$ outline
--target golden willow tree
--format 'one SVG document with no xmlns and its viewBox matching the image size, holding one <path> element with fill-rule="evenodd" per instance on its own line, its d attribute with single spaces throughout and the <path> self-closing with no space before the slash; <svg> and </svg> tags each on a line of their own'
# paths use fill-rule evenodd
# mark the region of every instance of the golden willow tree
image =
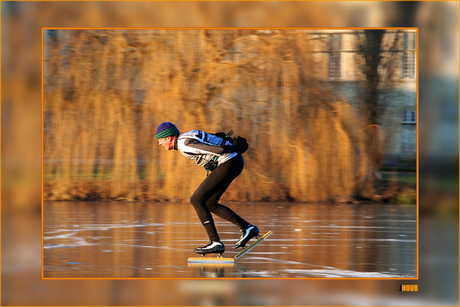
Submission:
<svg viewBox="0 0 460 307">
<path fill-rule="evenodd" d="M 148 201 L 186 201 L 206 175 L 205 171 L 186 159 L 179 152 L 165 152 L 154 138 L 155 128 L 163 121 L 173 121 L 182 132 L 197 129 L 213 132 L 234 130 L 235 134 L 246 137 L 250 146 L 245 155 L 245 170 L 229 189 L 224 200 L 258 201 L 277 200 L 314 201 L 346 199 L 353 195 L 358 181 L 363 179 L 367 151 L 363 150 L 366 140 L 362 125 L 354 110 L 347 101 L 334 98 L 325 82 L 318 78 L 319 63 L 312 53 L 314 41 L 309 31 L 293 30 L 60 30 L 47 32 L 44 48 L 44 157 L 45 199 L 120 199 Z"/>
</svg>

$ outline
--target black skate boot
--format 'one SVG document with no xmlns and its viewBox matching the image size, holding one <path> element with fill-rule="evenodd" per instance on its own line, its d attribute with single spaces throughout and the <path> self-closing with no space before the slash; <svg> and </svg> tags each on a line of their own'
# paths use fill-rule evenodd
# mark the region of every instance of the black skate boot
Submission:
<svg viewBox="0 0 460 307">
<path fill-rule="evenodd" d="M 255 226 L 250 224 L 248 227 L 241 231 L 243 233 L 239 240 L 235 243 L 234 248 L 244 247 L 248 241 L 252 238 L 259 235 L 259 229 Z"/>
<path fill-rule="evenodd" d="M 216 253 L 221 254 L 225 252 L 225 247 L 222 243 L 218 241 L 214 242 L 210 241 L 207 245 L 203 247 L 199 247 L 195 249 L 194 250 L 195 253 L 201 254 L 203 255 L 211 253 Z"/>
</svg>

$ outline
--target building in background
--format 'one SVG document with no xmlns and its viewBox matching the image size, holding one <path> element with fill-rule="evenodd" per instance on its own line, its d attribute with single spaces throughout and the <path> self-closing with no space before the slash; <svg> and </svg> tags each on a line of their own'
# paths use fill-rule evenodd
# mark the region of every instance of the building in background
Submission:
<svg viewBox="0 0 460 307">
<path fill-rule="evenodd" d="M 382 79 L 388 78 L 384 73 L 391 66 L 392 76 L 382 82 L 381 89 L 383 93 L 381 99 L 387 99 L 385 113 L 381 124 L 385 133 L 385 146 L 386 164 L 391 165 L 397 162 L 410 162 L 415 166 L 417 146 L 417 62 L 417 29 L 387 29 L 384 34 L 381 54 L 383 58 L 391 56 L 393 60 L 386 62 L 383 59 L 378 68 Z M 332 90 L 336 95 L 343 96 L 358 111 L 362 102 L 364 76 L 362 70 L 362 65 L 359 61 L 357 42 L 359 35 L 364 30 L 340 29 L 338 30 L 319 30 L 311 33 L 311 38 L 317 42 L 313 51 L 315 60 L 319 68 L 318 72 L 320 80 L 326 80 Z"/>
</svg>

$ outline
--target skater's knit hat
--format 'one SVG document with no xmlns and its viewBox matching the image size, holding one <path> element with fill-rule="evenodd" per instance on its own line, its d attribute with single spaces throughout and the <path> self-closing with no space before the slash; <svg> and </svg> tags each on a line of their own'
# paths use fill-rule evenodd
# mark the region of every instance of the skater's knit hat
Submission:
<svg viewBox="0 0 460 307">
<path fill-rule="evenodd" d="M 155 138 L 157 139 L 164 138 L 169 136 L 173 136 L 180 133 L 179 132 L 178 128 L 175 125 L 170 122 L 163 122 L 157 127 Z"/>
</svg>

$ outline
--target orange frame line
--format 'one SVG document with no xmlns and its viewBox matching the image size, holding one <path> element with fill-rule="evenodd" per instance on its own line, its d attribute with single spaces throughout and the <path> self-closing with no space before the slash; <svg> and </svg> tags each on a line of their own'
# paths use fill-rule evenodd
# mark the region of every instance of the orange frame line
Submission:
<svg viewBox="0 0 460 307">
<path fill-rule="evenodd" d="M 416 55 L 417 62 L 416 83 L 416 112 L 417 116 L 416 129 L 416 225 L 416 277 L 380 278 L 313 278 L 309 277 L 305 278 L 219 278 L 219 280 L 338 280 L 403 280 L 419 280 L 419 31 L 418 27 L 374 27 L 344 27 L 336 28 L 332 27 L 320 28 L 306 28 L 264 27 L 243 27 L 239 28 L 219 27 L 192 27 L 188 28 L 176 27 L 148 28 L 150 27 L 104 28 L 92 27 L 84 28 L 62 27 L 44 27 L 41 34 L 42 38 L 41 42 L 42 46 L 41 64 L 42 68 L 41 81 L 42 90 L 41 115 L 41 199 L 41 226 L 42 230 L 41 237 L 42 242 L 41 255 L 42 255 L 41 262 L 41 276 L 43 280 L 214 280 L 217 278 L 178 278 L 172 277 L 148 278 L 144 277 L 136 278 L 104 277 L 94 277 L 56 278 L 44 277 L 44 212 L 43 214 L 44 198 L 43 192 L 44 184 L 44 129 L 44 79 L 44 30 L 240 30 L 251 29 L 260 30 L 264 29 L 271 30 L 370 30 L 376 30 L 380 29 L 391 30 L 416 30 L 416 40 L 417 44 Z"/>
</svg>

